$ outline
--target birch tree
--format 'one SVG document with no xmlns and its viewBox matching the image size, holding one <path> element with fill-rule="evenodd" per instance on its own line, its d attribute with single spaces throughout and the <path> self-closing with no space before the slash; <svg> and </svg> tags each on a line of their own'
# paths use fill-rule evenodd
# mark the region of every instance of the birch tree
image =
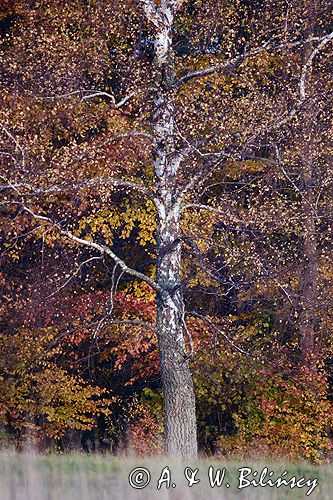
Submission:
<svg viewBox="0 0 333 500">
<path fill-rule="evenodd" d="M 257 19 L 246 37 L 241 36 L 241 20 L 227 2 L 192 2 L 184 0 L 140 0 L 118 6 L 109 1 L 99 7 L 98 2 L 90 7 L 95 20 L 99 14 L 121 24 L 117 15 L 126 17 L 126 7 L 133 16 L 122 28 L 122 36 L 133 36 L 133 31 L 141 29 L 140 47 L 131 52 L 114 71 L 128 75 L 133 70 L 133 80 L 127 80 L 128 91 L 119 97 L 107 88 L 82 88 L 82 79 L 68 69 L 68 79 L 57 80 L 55 75 L 59 68 L 43 72 L 35 85 L 31 68 L 35 68 L 35 54 L 28 52 L 32 61 L 29 78 L 22 78 L 17 87 L 26 90 L 44 101 L 79 99 L 81 107 L 101 98 L 107 104 L 113 120 L 121 121 L 123 109 L 140 101 L 139 111 L 135 108 L 133 121 L 140 125 L 139 129 L 123 128 L 86 150 L 78 140 L 72 150 L 69 143 L 63 148 L 64 158 L 57 158 L 57 168 L 47 171 L 47 160 L 30 154 L 26 131 L 15 132 L 10 115 L 6 111 L 0 127 L 5 146 L 2 191 L 6 194 L 3 203 L 16 205 L 45 231 L 51 231 L 65 242 L 88 248 L 110 259 L 123 275 L 128 275 L 149 285 L 156 292 L 156 324 L 164 397 L 165 452 L 169 455 L 191 458 L 197 455 L 195 396 L 190 368 L 191 350 L 191 336 L 186 322 L 187 314 L 184 296 L 186 281 L 183 271 L 184 248 L 190 249 L 196 258 L 200 269 L 213 280 L 220 283 L 223 279 L 205 260 L 197 243 L 183 231 L 182 224 L 194 218 L 199 226 L 201 214 L 205 214 L 207 227 L 211 228 L 220 223 L 248 224 L 240 216 L 226 191 L 219 203 L 212 203 L 204 193 L 210 182 L 214 183 L 228 163 L 237 164 L 256 160 L 266 138 L 301 113 L 305 103 L 304 91 L 295 98 L 294 89 L 285 95 L 263 90 L 260 65 L 266 56 L 267 68 L 272 54 L 285 55 L 311 45 L 311 51 L 305 57 L 303 76 L 315 48 L 330 42 L 333 36 L 327 30 L 315 36 L 286 30 L 289 12 L 280 6 L 267 31 L 259 26 L 268 14 L 269 4 L 262 17 Z M 87 238 L 70 225 L 72 213 L 65 215 L 62 207 L 61 217 L 52 210 L 52 199 L 81 190 L 96 190 L 107 204 L 114 193 L 119 192 L 149 200 L 155 208 L 156 242 L 156 259 L 155 272 L 150 274 L 134 268 L 101 238 Z M 142 176 L 106 175 L 100 165 L 106 159 L 102 157 L 96 161 L 96 175 L 84 172 L 76 179 L 74 166 L 81 162 L 90 162 L 101 151 L 124 149 L 132 142 L 140 145 L 153 166 L 153 174 L 142 183 Z M 190 67 L 179 57 L 175 57 L 175 35 L 181 15 L 192 19 L 191 8 L 202 14 L 206 8 L 212 12 L 211 24 L 213 35 L 199 41 L 205 48 L 197 51 Z M 110 47 L 99 57 L 91 35 L 87 55 L 93 53 L 96 67 L 90 68 L 83 64 L 73 65 L 80 72 L 88 75 L 110 65 Z M 56 54 L 58 38 L 43 28 L 39 36 Z M 96 23 L 94 35 L 101 32 L 100 45 L 109 43 L 102 19 Z M 77 28 L 69 18 L 67 26 L 75 48 Z M 51 15 L 47 2 L 38 6 L 44 14 L 45 27 Z M 135 52 L 145 50 L 146 60 L 140 65 L 135 59 Z M 220 12 L 229 30 L 225 36 L 218 20 Z M 4 102 L 14 98 L 5 83 Z M 18 67 L 12 62 L 10 81 Z M 140 119 L 142 100 L 148 103 Z M 221 33 L 214 33 L 214 22 L 220 26 Z M 80 57 L 79 44 L 72 58 Z M 237 47 L 235 33 L 241 42 Z M 44 140 L 33 135 L 35 141 Z M 132 20 L 134 28 L 127 27 Z M 64 61 L 58 57 L 60 67 Z M 21 108 L 20 113 L 30 112 Z M 149 49 L 153 60 L 149 61 Z M 48 159 L 52 165 L 52 153 Z"/>
</svg>

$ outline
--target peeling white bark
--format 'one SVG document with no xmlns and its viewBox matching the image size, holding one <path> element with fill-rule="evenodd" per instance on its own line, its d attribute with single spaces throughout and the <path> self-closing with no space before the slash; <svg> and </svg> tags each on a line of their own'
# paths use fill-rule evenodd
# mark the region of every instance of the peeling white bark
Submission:
<svg viewBox="0 0 333 500">
<path fill-rule="evenodd" d="M 181 201 L 177 192 L 177 178 L 180 160 L 175 147 L 174 135 L 175 131 L 174 82 L 172 41 L 172 26 L 175 6 L 180 4 L 169 0 L 162 0 L 158 9 L 158 13 L 161 24 L 157 27 L 154 44 L 155 48 L 155 61 L 158 77 L 156 84 L 157 89 L 154 98 L 154 110 L 152 124 L 154 168 L 156 184 L 157 230 L 157 286 L 164 291 L 157 299 L 157 329 L 164 395 L 165 429 L 165 450 L 167 454 L 184 458 L 194 458 L 197 453 L 195 404 L 193 384 L 187 357 L 184 332 L 184 301 L 181 280 L 181 242 L 179 238 L 180 231 Z"/>
<path fill-rule="evenodd" d="M 312 51 L 303 66 L 300 81 L 300 100 L 302 101 L 306 99 L 306 85 L 308 76 L 311 71 L 312 64 L 313 60 L 318 53 L 326 46 L 326 44 L 333 40 L 333 32 L 329 33 L 331 34 L 326 35 L 316 47 Z"/>
</svg>

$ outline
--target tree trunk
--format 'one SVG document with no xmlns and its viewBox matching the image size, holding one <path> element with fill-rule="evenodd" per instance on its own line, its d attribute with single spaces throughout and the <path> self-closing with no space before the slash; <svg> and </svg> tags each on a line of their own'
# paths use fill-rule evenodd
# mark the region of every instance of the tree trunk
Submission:
<svg viewBox="0 0 333 500">
<path fill-rule="evenodd" d="M 316 317 L 317 295 L 317 269 L 318 265 L 317 242 L 314 208 L 313 180 L 313 164 L 311 151 L 311 137 L 306 137 L 309 142 L 306 148 L 308 154 L 303 156 L 302 171 L 302 181 L 303 187 L 302 192 L 303 196 L 302 203 L 302 212 L 304 217 L 303 232 L 303 265 L 300 286 L 300 315 L 299 319 L 300 335 L 300 347 L 303 360 L 308 360 L 314 354 L 315 348 L 315 331 Z"/>
<path fill-rule="evenodd" d="M 156 73 L 154 103 L 154 110 L 152 119 L 154 168 L 157 193 L 157 279 L 159 287 L 164 291 L 157 297 L 157 322 L 159 349 L 164 396 L 165 442 L 165 454 L 187 458 L 194 458 L 197 453 L 195 402 L 193 383 L 185 347 L 184 330 L 184 301 L 181 280 L 181 243 L 179 238 L 180 224 L 180 205 L 177 199 L 177 177 L 179 165 L 179 159 L 175 150 L 174 129 L 175 120 L 173 55 L 172 40 L 173 8 L 168 6 L 168 2 L 161 2 L 159 10 L 159 24 L 155 38 L 155 59 Z"/>
<path fill-rule="evenodd" d="M 164 396 L 165 446 L 166 455 L 178 456 L 184 458 L 192 458 L 196 456 L 197 450 L 196 422 L 194 389 L 185 348 L 184 333 L 184 302 L 180 279 L 180 271 L 181 253 L 180 244 L 173 244 L 177 238 L 179 226 L 177 217 L 167 213 L 170 222 L 165 224 L 165 220 L 159 220 L 158 239 L 158 256 L 157 277 L 159 286 L 166 292 L 164 297 L 158 297 L 157 306 L 157 320 L 159 347 Z"/>
<path fill-rule="evenodd" d="M 314 189 L 314 136 L 316 120 L 316 111 L 314 108 L 314 103 L 310 101 L 306 106 L 304 111 L 301 136 L 303 143 L 300 154 L 301 170 L 302 213 L 304 217 L 303 230 L 303 261 L 302 274 L 300 282 L 300 313 L 299 318 L 300 340 L 299 339 L 302 362 L 307 364 L 311 363 L 311 358 L 314 354 L 315 348 L 315 334 L 317 295 L 317 284 L 318 260 L 316 226 L 314 204 L 315 200 Z M 306 33 L 307 37 L 313 34 L 316 15 L 316 3 L 312 0 L 308 0 L 306 7 L 306 14 L 308 27 Z M 305 65 L 309 58 L 313 49 L 313 43 L 309 40 L 304 47 L 302 57 L 302 64 Z M 311 67 L 308 71 L 307 92 L 307 97 L 313 93 L 310 80 L 312 75 Z"/>
</svg>

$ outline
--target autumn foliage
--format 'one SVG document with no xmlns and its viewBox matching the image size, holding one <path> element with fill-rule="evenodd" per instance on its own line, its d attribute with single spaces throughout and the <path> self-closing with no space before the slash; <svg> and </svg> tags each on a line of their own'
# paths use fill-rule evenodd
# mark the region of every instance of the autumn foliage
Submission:
<svg viewBox="0 0 333 500">
<path fill-rule="evenodd" d="M 155 282 L 158 259 L 156 235 L 157 223 L 151 129 L 154 118 L 154 56 L 153 29 L 136 1 L 35 1 L 15 0 L 0 2 L 1 119 L 0 124 L 1 321 L 0 326 L 0 427 L 6 440 L 21 446 L 31 439 L 42 449 L 65 448 L 75 431 L 77 448 L 85 448 L 88 439 L 95 447 L 148 455 L 163 452 L 163 399 L 156 318 L 159 295 L 149 281 Z M 184 337 L 195 388 L 199 447 L 206 454 L 277 456 L 323 462 L 332 459 L 333 308 L 332 263 L 332 99 L 329 42 L 312 55 L 332 29 L 328 1 L 292 2 L 206 1 L 187 0 L 179 8 L 173 30 L 175 83 L 175 145 L 184 163 L 177 178 L 182 198 L 180 231 L 173 245 L 182 245 L 181 288 L 184 295 Z M 109 253 L 98 251 L 107 246 L 131 268 L 148 277 L 146 282 L 128 273 Z M 198 76 L 192 74 L 213 66 L 226 68 Z"/>
</svg>

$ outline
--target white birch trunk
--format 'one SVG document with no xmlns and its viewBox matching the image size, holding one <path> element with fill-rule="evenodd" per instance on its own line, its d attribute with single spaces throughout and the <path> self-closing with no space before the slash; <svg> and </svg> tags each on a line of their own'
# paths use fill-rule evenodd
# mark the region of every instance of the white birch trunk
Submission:
<svg viewBox="0 0 333 500">
<path fill-rule="evenodd" d="M 155 179 L 158 193 L 157 228 L 157 282 L 164 295 L 159 294 L 157 301 L 157 320 L 159 349 L 164 396 L 165 434 L 165 454 L 187 458 L 194 458 L 197 453 L 195 402 L 193 383 L 185 350 L 184 329 L 184 301 L 181 283 L 181 245 L 179 241 L 180 223 L 180 205 L 176 197 L 177 179 L 179 160 L 176 155 L 174 137 L 174 123 L 175 117 L 173 79 L 174 78 L 172 40 L 173 9 L 167 1 L 162 1 L 158 10 L 159 20 L 156 31 L 155 42 L 156 90 L 154 98 L 154 109 L 152 124 L 154 144 L 153 151 Z"/>
</svg>

